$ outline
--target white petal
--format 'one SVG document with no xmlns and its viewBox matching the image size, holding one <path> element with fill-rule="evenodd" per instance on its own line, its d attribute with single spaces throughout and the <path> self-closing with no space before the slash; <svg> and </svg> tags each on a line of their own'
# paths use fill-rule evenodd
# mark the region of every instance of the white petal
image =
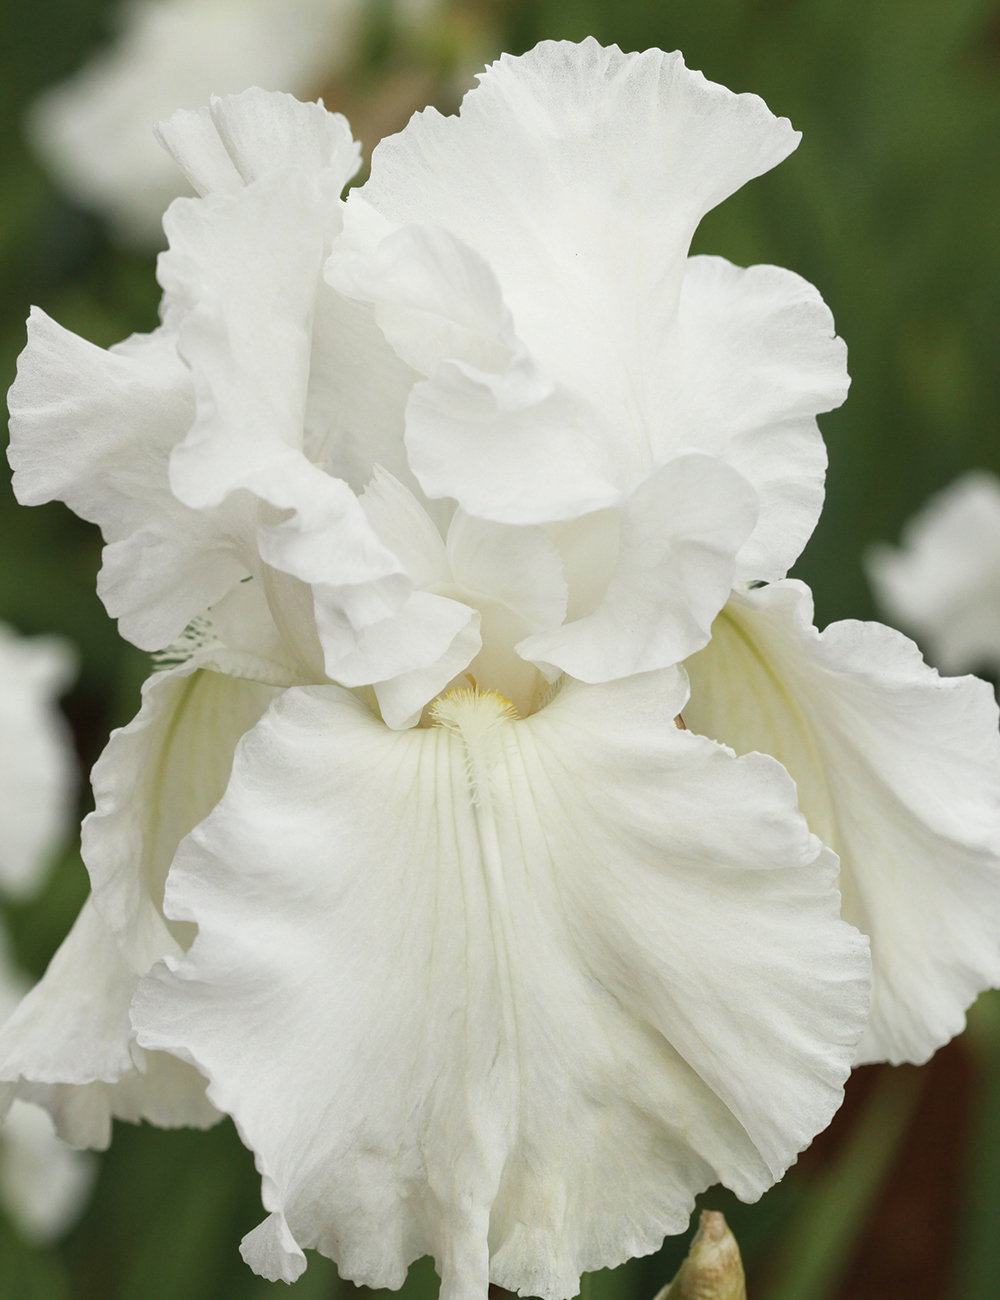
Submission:
<svg viewBox="0 0 1000 1300">
<path fill-rule="evenodd" d="M 458 510 L 452 517 L 446 544 L 420 502 L 391 476 L 380 470 L 363 495 L 362 504 L 379 537 L 401 558 L 414 585 L 431 591 L 415 594 L 406 608 L 423 609 L 422 623 L 432 616 L 443 631 L 445 614 L 459 632 L 446 653 L 427 669 L 409 671 L 388 682 L 376 682 L 375 689 L 384 720 L 393 727 L 414 725 L 424 705 L 461 673 L 484 685 L 498 689 L 526 714 L 548 687 L 535 668 L 517 656 L 514 645 L 533 629 L 558 627 L 566 613 L 566 587 L 558 551 L 540 528 L 507 526 L 475 519 Z M 412 656 L 419 637 L 405 630 L 401 616 L 369 630 L 383 634 L 387 649 L 398 657 L 404 649 Z M 361 684 L 338 672 L 338 680 L 347 685 Z M 459 611 L 464 611 L 464 622 L 458 623 Z M 365 662 L 372 658 L 365 646 Z"/>
<path fill-rule="evenodd" d="M 476 519 L 459 510 L 453 518 L 447 538 L 447 549 L 454 581 L 466 589 L 498 602 L 517 614 L 533 629 L 557 628 L 566 616 L 567 588 L 558 551 L 542 530 L 536 527 L 515 527 Z"/>
<path fill-rule="evenodd" d="M 622 504 L 619 560 L 597 609 L 551 632 L 532 635 L 519 644 L 518 652 L 526 658 L 555 665 L 582 681 L 597 682 L 668 666 L 679 661 L 708 641 L 712 622 L 731 590 L 738 552 L 757 520 L 756 496 L 746 479 L 723 463 L 703 454 L 680 455 L 657 471 Z"/>
<path fill-rule="evenodd" d="M 933 662 L 945 672 L 963 672 L 987 667 L 1000 669 L 1000 484 L 994 475 L 981 471 L 964 475 L 936 496 L 905 526 L 901 547 L 877 546 L 869 553 L 867 567 L 874 589 L 887 615 L 923 641 Z"/>
<path fill-rule="evenodd" d="M 142 708 L 130 724 L 114 733 L 92 772 L 96 809 L 84 820 L 81 849 L 91 877 L 97 909 L 116 936 L 124 959 L 140 975 L 165 953 L 180 953 L 188 936 L 165 921 L 161 909 L 165 878 L 179 841 L 213 808 L 225 789 L 237 740 L 256 723 L 280 690 L 275 686 L 212 671 L 213 652 L 206 651 L 171 671 L 154 675 L 144 684 Z"/>
<path fill-rule="evenodd" d="M 454 497 L 470 514 L 512 525 L 528 525 L 572 518 L 613 505 L 641 473 L 626 446 L 617 458 L 613 426 L 600 412 L 587 408 L 571 393 L 561 387 L 533 406 L 512 398 L 519 395 L 518 373 L 504 372 L 502 379 L 508 402 L 500 407 L 492 378 L 459 362 L 443 361 L 432 381 L 416 383 L 408 400 L 406 418 L 406 443 L 410 464 L 425 493 L 431 498 Z M 529 372 L 527 390 L 535 392 L 535 375 Z M 649 469 L 649 458 L 642 458 L 643 469 Z"/>
<path fill-rule="evenodd" d="M 739 553 L 739 580 L 782 579 L 813 531 L 822 506 L 826 451 L 814 417 L 841 404 L 847 395 L 846 348 L 835 332 L 832 315 L 815 288 L 792 272 L 768 264 L 741 269 L 716 256 L 688 259 L 680 301 L 676 355 L 672 358 L 678 373 L 675 402 L 661 455 L 685 446 L 705 448 L 737 468 L 758 492 L 760 523 Z"/>
<path fill-rule="evenodd" d="M 481 647 L 479 613 L 463 603 L 431 593 L 415 592 L 397 616 L 360 633 L 357 662 L 364 675 L 364 681 L 350 682 L 352 661 L 345 660 L 337 674 L 344 684 L 365 685 L 371 673 L 379 674 L 374 687 L 386 723 L 393 728 L 408 727 L 415 723 L 423 706 L 470 663 Z M 428 666 L 415 669 L 407 667 L 415 661 Z"/>
<path fill-rule="evenodd" d="M 105 1149 L 110 1141 L 113 1116 L 137 1122 L 144 1118 L 164 1127 L 187 1125 L 205 1128 L 220 1118 L 205 1096 L 205 1081 L 192 1066 L 159 1053 L 146 1054 L 136 1047 L 127 1011 L 138 981 L 123 959 L 112 934 L 88 898 L 72 930 L 51 961 L 47 973 L 0 1028 L 0 1079 L 17 1084 L 19 1095 L 48 1109 L 61 1139 L 75 1146 Z"/>
<path fill-rule="evenodd" d="M 480 255 L 441 226 L 411 224 L 395 230 L 361 200 L 347 207 L 345 216 L 349 226 L 343 255 L 332 258 L 327 278 L 350 295 L 375 305 L 375 320 L 400 357 L 426 376 L 433 376 L 443 359 L 460 358 L 465 365 L 487 373 L 502 374 L 512 361 L 515 345 L 512 323 L 495 273 Z M 368 258 L 352 250 L 352 244 L 370 245 Z"/>
<path fill-rule="evenodd" d="M 283 624 L 280 632 L 276 625 L 268 601 L 267 578 L 276 576 L 263 565 L 260 580 L 249 578 L 241 582 L 220 601 L 188 627 L 182 637 L 154 657 L 160 666 L 178 666 L 200 656 L 199 661 L 224 674 L 275 686 L 313 684 L 317 679 L 312 660 L 316 659 L 315 645 L 308 646 L 311 656 L 301 653 L 296 634 L 300 630 Z M 286 580 L 285 575 L 277 575 L 279 581 Z"/>
<path fill-rule="evenodd" d="M 188 956 L 154 968 L 132 1009 L 142 1044 L 187 1053 L 211 1077 L 210 1096 L 234 1116 L 261 1169 L 270 1225 L 254 1234 L 247 1256 L 270 1277 L 296 1275 L 305 1246 L 335 1257 L 342 1276 L 375 1287 L 399 1287 L 409 1261 L 432 1252 L 442 1273 L 444 1300 L 485 1296 L 487 1281 L 546 1298 L 575 1295 L 580 1274 L 655 1249 L 664 1234 L 684 1229 L 695 1192 L 721 1178 L 748 1200 L 761 1193 L 835 1110 L 867 1009 L 867 943 L 838 919 L 834 861 L 805 830 L 787 774 L 769 758 L 734 755 L 673 725 L 687 693 L 677 670 L 595 688 L 570 684 L 537 715 L 517 722 L 496 694 L 452 693 L 440 705 L 441 726 L 392 734 L 355 698 L 334 688 L 290 689 L 242 743 L 225 799 L 183 845 L 167 884 L 170 913 L 200 927 Z"/>
<path fill-rule="evenodd" d="M 304 422 L 304 449 L 310 461 L 349 483 L 356 493 L 361 494 L 380 465 L 413 492 L 421 492 L 409 467 L 404 446 L 404 410 L 416 374 L 397 358 L 375 323 L 371 307 L 351 302 L 321 288 L 315 303 L 312 321 L 312 350 Z"/>
<path fill-rule="evenodd" d="M 363 188 L 364 198 L 394 223 L 425 222 L 444 225 L 484 254 L 505 281 L 507 266 L 524 274 L 522 243 L 548 233 L 551 249 L 563 248 L 563 263 L 572 264 L 587 246 L 599 266 L 607 255 L 607 246 L 597 242 L 598 226 L 609 228 L 614 208 L 640 225 L 639 236 L 655 247 L 686 254 L 686 241 L 670 249 L 669 236 L 688 237 L 700 217 L 755 176 L 773 168 L 797 146 L 800 137 L 785 119 L 775 118 L 755 94 L 736 95 L 685 67 L 681 55 L 652 49 L 631 55 L 588 39 L 580 43 L 544 41 L 522 57 L 504 55 L 479 76 L 480 85 L 464 97 L 460 116 L 443 117 L 433 108 L 414 116 L 407 128 L 377 145 L 372 178 Z"/>
<path fill-rule="evenodd" d="M 199 194 L 235 192 L 262 177 L 294 166 L 310 171 L 332 170 L 341 190 L 361 166 L 360 145 L 354 141 L 345 117 L 328 112 L 321 103 L 301 103 L 291 95 L 265 91 L 255 86 L 240 93 L 222 98 L 214 94 L 209 105 L 195 110 L 181 110 L 157 126 L 156 137 L 183 170 Z"/>
<path fill-rule="evenodd" d="M 332 293 L 319 276 L 331 233 L 338 225 L 337 184 L 329 171 L 312 174 L 296 169 L 263 178 L 238 194 L 175 203 L 166 222 L 172 249 L 160 259 L 161 282 L 181 308 L 179 349 L 195 376 L 196 416 L 188 437 L 171 454 L 170 482 L 178 498 L 192 507 L 212 507 L 243 489 L 273 507 L 274 523 L 258 529 L 260 553 L 265 562 L 317 588 L 317 622 L 322 622 L 320 606 L 329 603 L 355 627 L 367 626 L 352 613 L 359 603 L 376 605 L 381 619 L 405 602 L 410 586 L 397 559 L 379 542 L 350 486 L 311 463 L 304 453 L 314 310 L 317 296 Z M 328 673 L 334 677 L 339 648 L 325 645 Z"/>
<path fill-rule="evenodd" d="M 62 839 L 67 835 L 76 782 L 76 767 L 69 731 L 54 702 L 75 675 L 75 656 L 67 643 L 51 638 L 22 639 L 0 623 L 0 886 L 6 894 L 23 897 L 37 887 Z"/>
<path fill-rule="evenodd" d="M 1000 984 L 1000 748 L 996 707 L 989 686 L 972 678 L 942 679 L 922 662 L 912 642 L 880 624 L 845 621 L 816 632 L 808 590 L 800 583 L 786 582 L 734 597 L 714 627 L 711 643 L 688 663 L 693 696 L 683 715 L 688 725 L 743 752 L 757 748 L 780 759 L 797 783 L 801 806 L 815 832 L 840 854 L 844 917 L 871 936 L 874 971 L 873 1008 L 859 1060 L 923 1061 L 964 1026 L 964 1010 L 981 990 Z"/>
<path fill-rule="evenodd" d="M 626 54 L 588 40 L 579 45 L 545 42 L 520 59 L 504 56 L 486 72 L 455 118 L 427 110 L 375 150 L 371 179 L 347 201 L 359 218 L 327 269 L 336 284 L 379 306 L 376 314 L 405 356 L 433 378 L 416 389 L 407 428 L 411 463 L 429 496 L 452 495 L 471 513 L 515 524 L 565 518 L 609 505 L 609 488 L 632 486 L 654 467 L 653 450 L 670 426 L 677 376 L 669 363 L 688 242 L 702 215 L 748 180 L 778 163 L 799 141 L 786 119 L 775 119 L 755 95 L 736 96 L 686 69 L 679 54 Z M 379 234 L 364 208 L 404 230 L 371 247 Z M 395 315 L 390 318 L 387 244 L 392 244 L 397 293 Z M 402 342 L 408 312 L 410 334 L 423 324 L 422 337 Z M 506 371 L 500 363 L 504 347 L 511 357 Z M 358 270 L 367 253 L 370 275 Z"/>
<path fill-rule="evenodd" d="M 517 524 L 598 508 L 616 496 L 622 465 L 610 451 L 614 439 L 600 412 L 590 410 L 539 371 L 516 336 L 495 274 L 478 253 L 439 226 L 411 226 L 395 231 L 362 200 L 352 200 L 345 208 L 345 231 L 327 265 L 326 277 L 338 292 L 375 305 L 375 319 L 403 361 L 433 378 L 416 386 L 407 409 L 407 447 L 414 472 L 430 498 L 460 496 L 470 512 Z"/>
<path fill-rule="evenodd" d="M 193 512 L 174 497 L 168 483 L 167 460 L 173 446 L 183 438 L 195 417 L 190 375 L 177 354 L 175 333 L 165 328 L 149 336 L 134 336 L 106 352 L 62 328 L 36 308 L 28 321 L 28 344 L 18 360 L 18 377 L 10 392 L 11 444 L 9 453 L 17 498 L 25 506 L 60 499 L 82 517 L 100 526 L 107 544 L 98 590 L 124 636 L 144 649 L 160 649 L 176 638 L 190 622 L 247 574 L 247 543 L 254 531 L 235 502 L 216 510 Z"/>
<path fill-rule="evenodd" d="M 416 590 L 423 590 L 451 579 L 451 569 L 443 537 L 422 505 L 412 492 L 382 467 L 378 468 L 361 496 L 361 504 L 370 523 L 380 539 L 399 559 Z"/>
<path fill-rule="evenodd" d="M 76 1220 L 88 1200 L 97 1171 L 93 1156 L 69 1148 L 56 1136 L 49 1115 L 39 1107 L 15 1100 L 0 1133 L 0 1202 L 22 1236 L 35 1245 L 46 1245 L 60 1237 Z"/>
<path fill-rule="evenodd" d="M 159 260 L 160 283 L 180 308 L 181 352 L 193 372 L 197 404 L 195 427 L 172 458 L 171 483 L 181 499 L 194 506 L 217 504 L 228 494 L 301 447 L 310 353 L 309 325 L 325 244 L 339 226 L 335 189 L 326 173 L 311 174 L 292 168 L 230 196 L 213 195 L 201 200 L 180 200 L 171 207 L 165 223 L 172 247 Z"/>
<path fill-rule="evenodd" d="M 273 1213 L 256 1228 L 245 1236 L 241 1244 L 241 1253 L 244 1259 L 256 1273 L 272 1281 L 280 1280 L 290 1283 L 296 1280 L 306 1268 L 305 1256 L 295 1241 L 283 1216 L 279 1213 Z"/>
</svg>

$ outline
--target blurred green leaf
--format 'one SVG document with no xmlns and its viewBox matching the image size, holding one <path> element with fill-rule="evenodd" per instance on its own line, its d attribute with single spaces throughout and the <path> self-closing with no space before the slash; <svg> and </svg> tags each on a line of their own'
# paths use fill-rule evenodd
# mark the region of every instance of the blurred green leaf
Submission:
<svg viewBox="0 0 1000 1300">
<path fill-rule="evenodd" d="M 968 1158 L 954 1279 L 953 1300 L 995 1300 L 1000 1286 L 1000 1236 L 997 1219 L 1000 1202 L 1000 991 L 991 991 L 982 995 L 970 1011 L 968 1037 L 979 1075 L 968 1150 Z"/>
<path fill-rule="evenodd" d="M 885 1069 L 876 1082 L 860 1120 L 829 1167 L 816 1177 L 778 1243 L 770 1266 L 773 1272 L 770 1286 L 762 1293 L 766 1300 L 826 1300 L 833 1295 L 853 1253 L 852 1249 L 866 1224 L 866 1218 L 891 1167 L 913 1115 L 926 1076 L 912 1066 Z"/>
<path fill-rule="evenodd" d="M 16 961 L 21 968 L 36 979 L 42 975 L 49 961 L 67 933 L 89 892 L 89 878 L 75 846 L 58 860 L 49 874 L 39 894 L 23 903 L 7 903 L 4 910 Z"/>
<path fill-rule="evenodd" d="M 0 1300 L 70 1300 L 69 1278 L 62 1260 L 54 1252 L 35 1249 L 24 1242 L 4 1218 L 0 1216 Z"/>
</svg>

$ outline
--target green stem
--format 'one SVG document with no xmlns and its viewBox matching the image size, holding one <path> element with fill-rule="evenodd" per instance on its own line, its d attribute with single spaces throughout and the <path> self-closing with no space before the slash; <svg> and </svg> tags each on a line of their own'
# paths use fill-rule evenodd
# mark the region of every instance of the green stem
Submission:
<svg viewBox="0 0 1000 1300">
<path fill-rule="evenodd" d="M 864 1113 L 833 1163 L 814 1179 L 776 1248 L 773 1278 L 761 1300 L 826 1300 L 834 1291 L 852 1257 L 875 1200 L 885 1180 L 915 1110 L 922 1089 L 924 1073 L 906 1066 L 885 1070 L 874 1087 Z"/>
</svg>

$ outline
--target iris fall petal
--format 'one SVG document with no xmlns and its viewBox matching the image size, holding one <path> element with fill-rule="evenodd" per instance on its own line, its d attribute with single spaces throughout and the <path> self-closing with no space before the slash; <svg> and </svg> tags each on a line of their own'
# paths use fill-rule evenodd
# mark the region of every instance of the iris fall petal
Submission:
<svg viewBox="0 0 1000 1300">
<path fill-rule="evenodd" d="M 693 694 L 684 714 L 687 725 L 740 751 L 761 750 L 779 759 L 797 783 L 800 803 L 813 830 L 840 855 L 844 916 L 871 937 L 874 981 L 871 1018 L 859 1051 L 859 1060 L 922 1061 L 963 1028 L 965 1009 L 982 989 L 1000 984 L 1000 742 L 990 686 L 973 678 L 942 678 L 924 663 L 912 642 L 882 624 L 837 622 L 820 634 L 812 625 L 812 599 L 803 584 L 788 581 L 735 596 L 715 625 L 709 645 L 688 662 Z"/>
<path fill-rule="evenodd" d="M 448 1297 L 485 1295 L 487 1281 L 549 1298 L 575 1295 L 580 1271 L 615 1264 L 685 1227 L 696 1191 L 721 1178 L 748 1200 L 761 1194 L 835 1109 L 867 1010 L 868 944 L 838 917 L 834 860 L 805 829 L 786 773 L 767 757 L 740 758 L 673 725 L 685 697 L 683 675 L 674 670 L 595 688 L 568 683 L 539 713 L 519 721 L 499 695 L 469 691 L 444 696 L 431 727 L 393 734 L 354 697 L 336 688 L 290 689 L 241 744 L 226 797 L 182 846 L 167 882 L 167 912 L 200 930 L 186 958 L 169 958 L 144 980 L 132 1011 L 141 1044 L 192 1059 L 210 1078 L 209 1096 L 233 1116 L 258 1158 L 270 1220 L 244 1243 L 246 1258 L 269 1276 L 295 1277 L 305 1246 L 333 1255 L 345 1276 L 374 1287 L 399 1286 L 412 1259 L 433 1253 Z"/>
</svg>

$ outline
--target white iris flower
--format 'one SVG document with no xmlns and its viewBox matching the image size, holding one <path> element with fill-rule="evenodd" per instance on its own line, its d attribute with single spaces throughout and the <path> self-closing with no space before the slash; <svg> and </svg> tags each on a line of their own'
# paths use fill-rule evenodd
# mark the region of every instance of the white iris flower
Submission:
<svg viewBox="0 0 1000 1300">
<path fill-rule="evenodd" d="M 590 42 L 545 45 L 491 67 L 455 119 L 427 111 L 375 152 L 369 184 L 341 202 L 358 156 L 343 118 L 256 90 L 172 117 L 160 135 L 202 196 L 170 207 L 161 329 L 103 353 L 36 313 L 11 399 L 15 489 L 26 504 L 60 497 L 106 533 L 102 596 L 127 637 L 164 657 L 135 722 L 113 737 L 94 774 L 96 805 L 83 839 L 95 892 L 47 975 L 0 1038 L 0 1077 L 47 1091 L 56 1122 L 78 1142 L 106 1143 L 111 1114 L 201 1125 L 228 1111 L 256 1155 L 268 1217 L 243 1245 L 257 1272 L 291 1281 L 315 1246 L 369 1287 L 398 1286 L 415 1257 L 435 1255 L 447 1299 L 484 1296 L 488 1282 L 553 1299 L 576 1294 L 579 1274 L 649 1251 L 686 1225 L 695 1193 L 717 1180 L 755 1199 L 831 1117 L 868 1020 L 869 941 L 839 917 L 838 848 L 853 921 L 867 923 L 883 956 L 867 1055 L 920 1055 L 954 1032 L 974 991 L 1000 974 L 996 715 L 975 683 L 941 683 L 884 629 L 812 631 L 800 587 L 783 580 L 820 512 L 825 455 L 814 417 L 845 396 L 844 348 L 816 291 L 788 271 L 686 256 L 701 215 L 792 150 L 798 136 L 752 95 L 733 95 L 656 50 L 632 56 Z M 976 928 L 959 977 L 952 939 L 971 916 Z M 939 929 L 914 922 L 920 889 Z"/>
</svg>

